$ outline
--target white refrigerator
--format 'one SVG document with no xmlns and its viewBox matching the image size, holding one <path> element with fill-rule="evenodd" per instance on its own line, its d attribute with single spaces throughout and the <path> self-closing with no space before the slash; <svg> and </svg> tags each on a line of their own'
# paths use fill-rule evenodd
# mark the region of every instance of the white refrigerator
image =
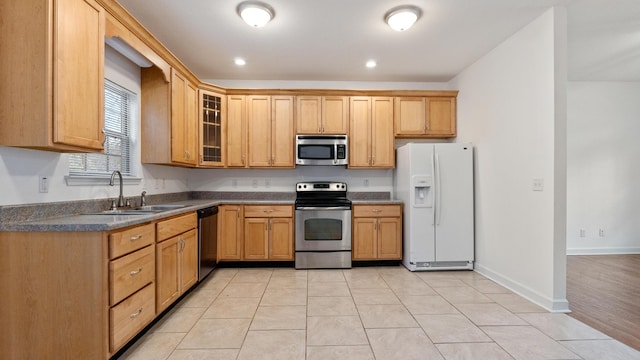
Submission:
<svg viewBox="0 0 640 360">
<path fill-rule="evenodd" d="M 404 202 L 403 225 L 403 265 L 411 271 L 428 270 L 473 269 L 474 255 L 473 150 L 472 144 L 456 143 L 409 143 L 397 149 L 397 159 L 394 177 L 394 187 L 395 197 Z"/>
</svg>

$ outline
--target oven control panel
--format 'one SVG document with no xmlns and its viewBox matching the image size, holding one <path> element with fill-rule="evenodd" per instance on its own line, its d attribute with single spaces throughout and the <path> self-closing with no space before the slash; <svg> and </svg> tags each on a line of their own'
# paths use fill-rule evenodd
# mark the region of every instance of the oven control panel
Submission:
<svg viewBox="0 0 640 360">
<path fill-rule="evenodd" d="M 343 182 L 301 182 L 297 184 L 296 189 L 298 192 L 311 191 L 317 192 L 318 191 L 338 191 L 347 192 L 347 184 Z"/>
</svg>

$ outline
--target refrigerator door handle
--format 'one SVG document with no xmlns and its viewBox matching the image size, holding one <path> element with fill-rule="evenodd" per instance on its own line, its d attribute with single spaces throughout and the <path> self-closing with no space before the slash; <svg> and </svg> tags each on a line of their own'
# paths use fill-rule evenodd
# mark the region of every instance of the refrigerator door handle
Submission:
<svg viewBox="0 0 640 360">
<path fill-rule="evenodd" d="M 441 175 L 439 159 L 437 152 L 435 155 L 435 164 L 436 182 L 435 186 L 436 190 L 435 199 L 435 210 L 436 222 L 436 226 L 440 225 L 441 212 L 440 206 L 441 208 Z"/>
<path fill-rule="evenodd" d="M 437 191 L 438 185 L 435 181 L 436 172 L 435 153 L 433 153 L 431 157 L 431 166 L 432 176 L 434 183 L 432 188 L 433 190 L 431 191 Z M 432 221 L 432 225 L 435 226 L 436 224 L 435 220 L 437 208 L 437 199 L 435 193 L 433 196 L 433 206 Z"/>
</svg>

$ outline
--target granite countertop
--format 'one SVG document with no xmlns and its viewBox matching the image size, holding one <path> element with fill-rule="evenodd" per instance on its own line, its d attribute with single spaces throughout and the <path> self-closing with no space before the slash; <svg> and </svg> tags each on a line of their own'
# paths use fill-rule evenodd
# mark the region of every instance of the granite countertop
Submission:
<svg viewBox="0 0 640 360">
<path fill-rule="evenodd" d="M 184 207 L 160 212 L 153 213 L 116 215 L 108 214 L 73 214 L 20 222 L 4 223 L 0 223 L 0 231 L 107 231 L 144 223 L 198 210 L 206 207 L 224 204 L 285 204 L 292 205 L 294 201 L 282 200 L 186 200 L 165 204 L 178 205 L 184 205 Z"/>
<path fill-rule="evenodd" d="M 373 205 L 371 204 L 386 205 L 402 204 L 404 203 L 400 200 L 388 199 L 389 200 L 375 199 L 365 199 L 361 200 L 352 200 L 353 205 L 359 205 L 357 204 L 364 205 L 368 204 Z"/>
<path fill-rule="evenodd" d="M 118 215 L 91 214 L 107 208 L 101 201 L 99 205 L 94 204 L 74 207 L 67 210 L 71 203 L 64 203 L 49 205 L 12 206 L 7 209 L 0 207 L 3 221 L 0 221 L 0 231 L 108 231 L 162 219 L 168 217 L 199 210 L 206 207 L 224 204 L 274 204 L 293 205 L 295 200 L 295 193 L 269 193 L 263 194 L 258 198 L 250 197 L 246 194 L 226 194 L 222 196 L 218 193 L 191 193 L 187 195 L 181 194 L 154 198 L 153 204 L 164 204 L 183 205 L 185 207 L 154 213 Z M 389 199 L 388 193 L 371 195 L 364 193 L 357 193 L 349 197 L 354 204 L 402 204 L 401 201 Z M 33 208 L 42 208 L 51 207 L 53 209 L 35 214 Z M 29 214 L 23 208 L 31 207 Z"/>
</svg>

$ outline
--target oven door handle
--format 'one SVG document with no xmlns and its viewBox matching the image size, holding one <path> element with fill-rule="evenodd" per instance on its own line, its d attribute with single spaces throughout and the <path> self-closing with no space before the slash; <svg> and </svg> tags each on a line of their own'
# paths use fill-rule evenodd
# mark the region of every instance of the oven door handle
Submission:
<svg viewBox="0 0 640 360">
<path fill-rule="evenodd" d="M 295 208 L 295 210 L 307 210 L 311 211 L 316 210 L 314 211 L 321 210 L 351 210 L 351 207 L 345 206 L 333 206 L 327 207 L 307 206 L 300 206 Z"/>
</svg>

